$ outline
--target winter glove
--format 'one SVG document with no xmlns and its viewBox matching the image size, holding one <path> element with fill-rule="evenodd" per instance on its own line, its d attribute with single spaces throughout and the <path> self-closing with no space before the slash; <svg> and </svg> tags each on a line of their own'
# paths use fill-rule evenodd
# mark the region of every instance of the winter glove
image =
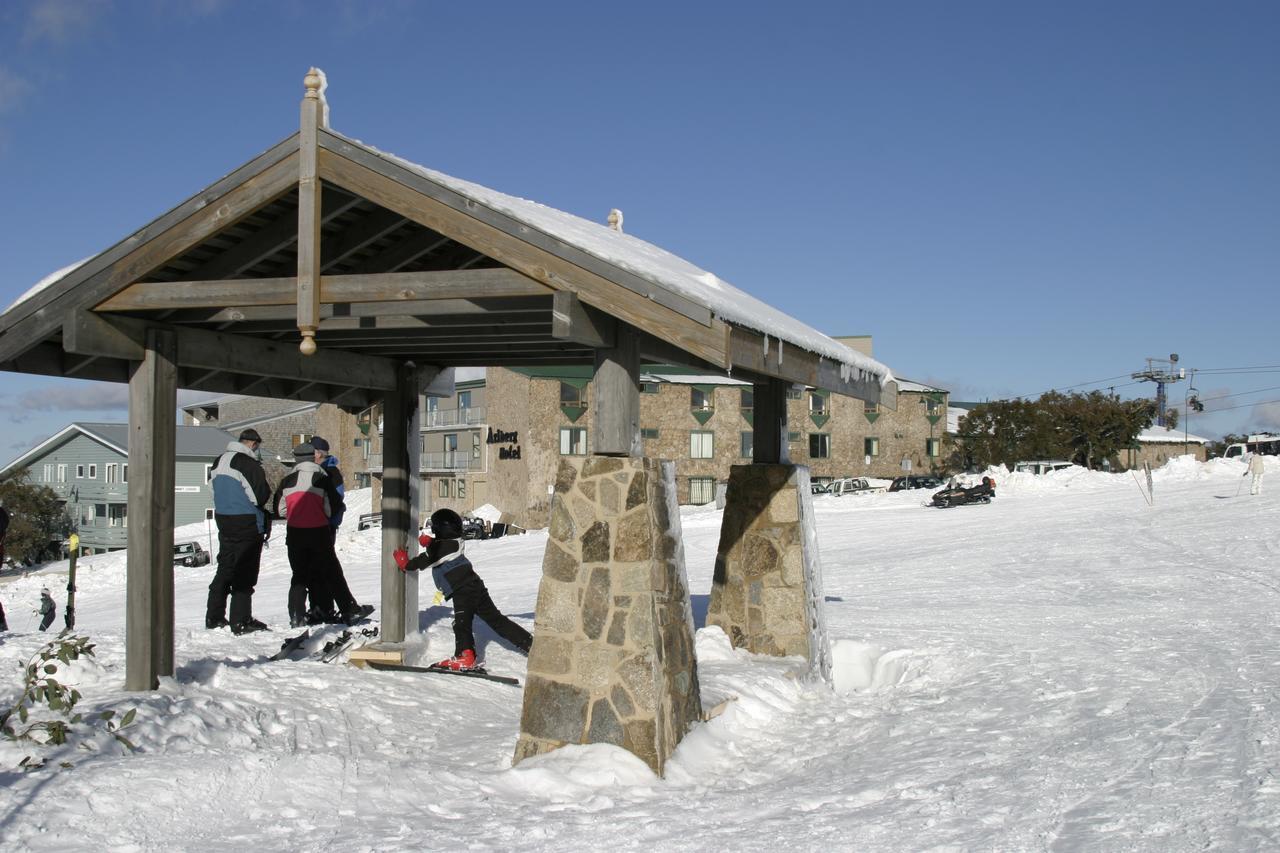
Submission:
<svg viewBox="0 0 1280 853">
<path fill-rule="evenodd" d="M 437 589 L 433 597 L 433 605 L 441 605 L 444 601 L 444 595 L 442 591 L 438 590 Z"/>
<path fill-rule="evenodd" d="M 418 540 L 421 547 L 425 548 L 429 547 L 433 540 L 433 538 L 428 534 L 424 533 L 420 535 Z"/>
<path fill-rule="evenodd" d="M 394 550 L 392 557 L 401 571 L 407 571 L 409 561 L 409 557 L 406 550 L 402 548 Z"/>
</svg>

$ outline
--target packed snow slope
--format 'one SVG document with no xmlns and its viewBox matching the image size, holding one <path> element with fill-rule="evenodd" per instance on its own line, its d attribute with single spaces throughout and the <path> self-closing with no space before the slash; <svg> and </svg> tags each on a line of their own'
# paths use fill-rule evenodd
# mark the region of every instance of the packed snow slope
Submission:
<svg viewBox="0 0 1280 853">
<path fill-rule="evenodd" d="M 286 554 L 280 537 L 266 553 L 254 610 L 275 630 L 245 637 L 203 629 L 204 595 L 212 569 L 177 570 L 177 674 L 152 694 L 123 693 L 124 557 L 117 554 L 82 561 L 77 626 L 98 644 L 97 658 L 74 666 L 86 710 L 138 708 L 131 755 L 103 733 L 47 751 L 49 767 L 29 774 L 13 769 L 32 746 L 0 744 L 0 848 L 7 850 L 808 850 L 1272 850 L 1280 848 L 1280 576 L 1280 466 L 1272 465 L 1264 495 L 1251 497 L 1240 461 L 1198 464 L 1185 458 L 1155 472 L 1153 505 L 1136 477 L 1071 471 L 1040 477 L 1000 473 L 993 504 L 940 510 L 924 507 L 925 491 L 814 499 L 839 691 L 800 676 L 798 659 L 767 659 L 733 651 L 720 630 L 704 626 L 721 513 L 690 507 L 682 514 L 705 708 L 728 700 L 723 713 L 689 732 L 661 780 L 626 751 L 603 745 L 570 747 L 510 767 L 521 713 L 521 689 L 470 679 L 363 671 L 340 663 L 266 661 L 285 636 Z M 467 545 L 500 608 L 531 628 L 545 533 Z M 16 697 L 19 667 L 50 637 L 32 631 L 39 587 L 49 585 L 63 606 L 65 563 L 0 586 L 12 628 L 0 648 L 0 700 Z M 377 604 L 379 530 L 340 534 L 341 559 L 358 599 Z M 417 657 L 424 663 L 452 653 L 449 611 L 424 597 Z M 524 658 L 482 628 L 480 650 L 492 670 L 524 677 Z"/>
</svg>

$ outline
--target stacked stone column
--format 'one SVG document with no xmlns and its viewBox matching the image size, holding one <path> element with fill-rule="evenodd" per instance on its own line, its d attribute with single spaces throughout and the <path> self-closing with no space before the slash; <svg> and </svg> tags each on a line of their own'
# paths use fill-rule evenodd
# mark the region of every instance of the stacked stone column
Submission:
<svg viewBox="0 0 1280 853">
<path fill-rule="evenodd" d="M 781 464 L 754 464 L 731 467 L 707 620 L 709 625 L 718 625 L 726 632 L 733 646 L 761 654 L 804 657 L 823 678 L 830 679 L 830 655 L 823 614 L 824 601 L 808 468 Z"/>
<path fill-rule="evenodd" d="M 549 538 L 545 553 L 515 762 L 568 744 L 609 743 L 629 749 L 658 773 L 690 726 L 701 717 L 692 619 L 672 463 L 645 458 L 587 457 L 560 461 L 549 520 Z"/>
</svg>

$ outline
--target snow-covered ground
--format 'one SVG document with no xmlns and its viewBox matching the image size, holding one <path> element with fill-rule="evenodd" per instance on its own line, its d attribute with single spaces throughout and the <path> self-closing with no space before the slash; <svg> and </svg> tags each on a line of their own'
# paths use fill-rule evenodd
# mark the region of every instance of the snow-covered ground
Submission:
<svg viewBox="0 0 1280 853">
<path fill-rule="evenodd" d="M 212 568 L 177 570 L 177 675 L 151 694 L 123 693 L 124 557 L 117 553 L 81 561 L 77 627 L 99 644 L 97 658 L 74 666 L 86 710 L 138 708 L 131 756 L 102 734 L 85 749 L 52 749 L 50 767 L 27 775 L 12 768 L 32 749 L 0 744 L 0 848 L 7 850 L 805 850 L 1259 850 L 1280 848 L 1280 470 L 1273 458 L 1265 495 L 1250 497 L 1242 463 L 1182 459 L 1156 472 L 1153 506 L 1134 477 L 1071 470 L 1041 477 L 1001 473 L 992 505 L 939 510 L 923 507 L 926 491 L 814 500 L 840 691 L 792 675 L 799 662 L 733 652 L 717 629 L 698 630 L 699 669 L 706 708 L 737 697 L 686 737 L 661 780 L 625 751 L 602 745 L 571 747 L 510 767 L 521 708 L 518 688 L 467 679 L 363 671 L 340 664 L 266 661 L 283 640 L 288 569 L 282 540 L 266 552 L 254 609 L 275 631 L 243 637 L 203 629 L 203 602 Z M 545 533 L 470 544 L 469 551 L 500 607 L 531 628 Z M 13 701 L 19 666 L 45 642 L 30 613 L 44 584 L 64 603 L 65 563 L 0 586 L 12 629 L 0 646 L 0 700 Z M 685 508 L 682 517 L 696 624 L 703 626 L 721 514 L 710 508 Z M 341 558 L 358 599 L 377 605 L 379 531 L 348 528 L 340 534 Z M 426 606 L 421 616 L 423 662 L 452 652 L 448 608 Z M 524 677 L 524 658 L 481 629 L 482 652 L 492 670 Z M 200 524 L 178 536 L 205 536 Z"/>
</svg>

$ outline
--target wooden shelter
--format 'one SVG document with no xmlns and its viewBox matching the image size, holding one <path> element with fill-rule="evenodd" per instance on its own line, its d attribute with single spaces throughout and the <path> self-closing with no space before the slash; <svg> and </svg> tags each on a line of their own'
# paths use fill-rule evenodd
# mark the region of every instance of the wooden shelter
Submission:
<svg viewBox="0 0 1280 853">
<path fill-rule="evenodd" d="M 128 689 L 149 689 L 173 670 L 172 500 L 173 484 L 172 418 L 178 388 L 334 403 L 353 411 L 384 402 L 383 637 L 402 641 L 418 602 L 389 554 L 412 537 L 417 454 L 408 452 L 419 395 L 452 367 L 590 363 L 596 366 L 596 455 L 639 456 L 638 373 L 642 359 L 729 372 L 755 382 L 755 461 L 785 460 L 785 389 L 799 383 L 892 406 L 895 386 L 884 367 L 780 314 L 713 277 L 701 294 L 697 276 L 670 264 L 646 267 L 646 257 L 680 261 L 628 235 L 423 169 L 336 133 L 328 127 L 323 75 L 313 70 L 306 76 L 299 131 L 0 315 L 0 370 L 130 383 Z"/>
</svg>

